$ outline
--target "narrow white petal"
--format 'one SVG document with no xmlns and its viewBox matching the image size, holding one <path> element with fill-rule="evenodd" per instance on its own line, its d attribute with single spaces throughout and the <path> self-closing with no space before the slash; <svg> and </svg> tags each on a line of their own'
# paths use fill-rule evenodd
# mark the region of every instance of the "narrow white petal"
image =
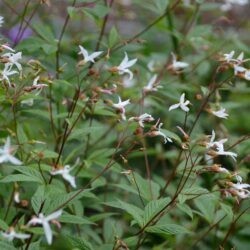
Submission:
<svg viewBox="0 0 250 250">
<path fill-rule="evenodd" d="M 95 52 L 90 55 L 89 58 L 90 61 L 95 62 L 94 59 L 103 53 L 103 51 L 98 51 L 100 52 Z"/>
<path fill-rule="evenodd" d="M 180 106 L 179 102 L 178 104 L 171 105 L 169 108 L 169 111 L 176 109 Z"/>
<path fill-rule="evenodd" d="M 119 68 L 126 68 L 127 63 L 128 61 L 128 57 L 126 51 L 125 53 L 125 57 L 124 58 L 118 67 Z"/>
<path fill-rule="evenodd" d="M 69 173 L 65 173 L 67 174 L 63 174 L 63 178 L 70 183 L 70 185 L 74 188 L 76 188 L 75 177 L 70 175 Z"/>
<path fill-rule="evenodd" d="M 28 234 L 19 233 L 15 233 L 15 238 L 22 239 L 26 239 L 30 238 L 30 235 Z"/>
<path fill-rule="evenodd" d="M 62 212 L 62 210 L 59 210 L 51 214 L 46 217 L 46 221 L 50 221 L 51 220 L 56 219 L 61 216 Z"/>
<path fill-rule="evenodd" d="M 52 231 L 49 224 L 45 219 L 43 222 L 43 227 L 46 238 L 49 245 L 53 244 L 52 243 L 52 237 L 53 239 Z"/>
<path fill-rule="evenodd" d="M 12 155 L 8 155 L 8 161 L 13 164 L 16 165 L 22 165 L 22 162 L 13 156 Z"/>
<path fill-rule="evenodd" d="M 82 54 L 85 60 L 86 59 L 88 58 L 88 53 L 86 49 L 80 45 L 79 44 L 80 52 L 77 54 Z"/>
<path fill-rule="evenodd" d="M 180 104 L 181 109 L 186 112 L 190 111 L 189 110 L 189 109 L 186 105 L 182 104 Z"/>
<path fill-rule="evenodd" d="M 27 224 L 29 227 L 31 225 L 42 224 L 42 220 L 36 217 L 34 218 L 32 218 Z"/>
<path fill-rule="evenodd" d="M 127 68 L 131 67 L 137 62 L 137 58 L 133 59 L 127 62 L 126 67 Z"/>
</svg>

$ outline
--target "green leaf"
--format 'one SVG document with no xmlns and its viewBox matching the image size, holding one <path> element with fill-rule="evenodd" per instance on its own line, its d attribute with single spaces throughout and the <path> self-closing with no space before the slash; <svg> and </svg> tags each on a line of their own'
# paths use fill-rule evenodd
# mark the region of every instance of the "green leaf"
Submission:
<svg viewBox="0 0 250 250">
<path fill-rule="evenodd" d="M 40 246 L 40 240 L 37 241 L 32 243 L 31 243 L 29 247 L 29 250 L 40 250 L 41 249 Z"/>
<path fill-rule="evenodd" d="M 167 0 L 156 0 L 155 3 L 156 6 L 158 11 L 157 10 L 158 13 L 161 12 L 165 11 L 169 3 L 169 1 Z"/>
<path fill-rule="evenodd" d="M 144 230 L 150 233 L 160 234 L 167 235 L 171 235 L 182 234 L 189 233 L 189 231 L 185 228 L 182 226 L 174 224 L 169 224 L 165 225 L 156 225 L 148 227 Z"/>
<path fill-rule="evenodd" d="M 6 231 L 10 228 L 9 227 L 6 223 L 5 221 L 4 223 L 4 221 L 0 219 L 0 226 L 1 230 Z"/>
<path fill-rule="evenodd" d="M 21 174 L 16 174 L 12 175 L 9 175 L 0 180 L 0 183 L 18 182 L 35 182 L 44 183 L 41 180 L 36 177 L 32 177 L 27 175 Z"/>
<path fill-rule="evenodd" d="M 234 214 L 231 206 L 221 203 L 220 202 L 220 206 L 221 208 L 230 219 L 231 221 L 233 218 Z"/>
<path fill-rule="evenodd" d="M 142 197 L 149 201 L 153 199 L 151 198 L 156 198 L 159 196 L 160 188 L 159 184 L 158 184 L 151 180 L 151 186 L 149 182 L 149 181 L 141 177 L 139 174 L 135 173 L 132 175 L 127 176 L 132 185 L 134 186 L 138 194 L 138 188 Z M 152 190 L 152 194 L 151 196 L 151 192 Z"/>
<path fill-rule="evenodd" d="M 50 26 L 44 24 L 44 23 L 42 24 L 37 24 L 33 25 L 33 27 L 43 39 L 50 43 L 55 43 L 55 37 L 50 27 Z"/>
<path fill-rule="evenodd" d="M 143 219 L 143 226 L 144 226 L 157 214 L 169 203 L 171 199 L 169 197 L 161 199 L 150 201 L 146 206 L 144 210 Z"/>
<path fill-rule="evenodd" d="M 104 5 L 100 4 L 97 4 L 93 7 L 95 8 L 85 8 L 83 9 L 84 13 L 88 13 L 89 14 L 95 18 L 97 18 L 97 19 L 105 17 L 109 12 L 110 8 L 109 8 Z"/>
<path fill-rule="evenodd" d="M 136 206 L 122 201 L 115 201 L 111 202 L 106 202 L 102 204 L 124 210 L 133 217 L 134 220 L 141 226 L 142 226 L 143 212 L 143 210 Z"/>
<path fill-rule="evenodd" d="M 69 214 L 64 212 L 62 216 L 60 216 L 59 221 L 64 223 L 79 224 L 95 224 L 87 218 L 81 217 L 74 215 Z"/>
<path fill-rule="evenodd" d="M 45 54 L 50 55 L 56 52 L 57 50 L 57 45 L 55 44 L 42 44 L 41 47 L 45 53 Z"/>
<path fill-rule="evenodd" d="M 23 127 L 19 122 L 17 126 L 18 141 L 20 144 L 23 144 L 27 142 L 28 140 L 26 135 L 23 129 Z"/>
<path fill-rule="evenodd" d="M 121 201 L 119 201 L 119 202 L 121 206 L 120 208 L 124 210 L 131 215 L 140 226 L 142 226 L 142 219 L 143 213 L 142 209 L 139 208 L 134 205 Z"/>
<path fill-rule="evenodd" d="M 186 204 L 184 203 L 180 203 L 182 204 L 177 204 L 177 207 L 186 214 L 192 219 L 193 219 L 193 212 L 191 208 Z"/>
<path fill-rule="evenodd" d="M 90 197 L 95 198 L 95 195 L 94 195 L 86 189 L 87 190 L 81 191 L 83 190 L 78 190 L 68 193 L 54 193 L 52 194 L 48 197 L 46 197 L 44 208 L 44 212 L 48 214 L 52 213 L 53 212 L 59 208 L 63 208 L 68 206 L 74 202 L 76 200 L 78 200 L 82 198 L 83 197 Z"/>
<path fill-rule="evenodd" d="M 197 186 L 193 186 L 195 187 L 187 188 L 183 189 L 182 192 L 178 195 L 178 199 L 180 203 L 181 204 L 185 202 L 186 200 L 193 199 L 193 198 L 202 194 L 202 195 L 204 194 L 208 194 L 209 192 L 208 190 Z"/>
<path fill-rule="evenodd" d="M 36 214 L 38 214 L 45 197 L 45 187 L 46 186 L 42 185 L 40 186 L 39 186 L 34 194 L 31 199 L 31 204 L 33 209 Z"/>
<path fill-rule="evenodd" d="M 94 250 L 94 249 L 90 242 L 89 242 L 82 237 L 81 238 L 75 237 L 68 235 L 66 235 L 66 237 L 70 244 L 71 244 L 72 248 L 76 248 L 82 250 Z"/>
<path fill-rule="evenodd" d="M 94 215 L 88 218 L 92 221 L 93 222 L 99 221 L 112 216 L 117 214 L 118 213 L 113 213 L 109 212 L 111 213 L 102 213 Z"/>
<path fill-rule="evenodd" d="M 7 242 L 3 241 L 0 241 L 0 249 L 5 250 L 16 250 L 18 249 L 14 247 L 12 243 Z"/>
<path fill-rule="evenodd" d="M 215 196 L 209 195 L 204 195 L 195 199 L 194 202 L 196 206 L 200 211 L 205 219 L 210 223 L 214 222 L 213 221 L 215 212 L 215 208 L 217 201 L 214 197 Z"/>
<path fill-rule="evenodd" d="M 113 26 L 109 33 L 108 42 L 110 48 L 112 48 L 115 44 L 116 46 L 116 44 L 119 40 L 119 35 L 115 26 Z"/>
<path fill-rule="evenodd" d="M 67 6 L 67 11 L 71 19 L 72 18 L 75 16 L 76 12 L 76 8 L 75 7 L 69 6 L 68 8 Z"/>
<path fill-rule="evenodd" d="M 19 172 L 26 175 L 31 177 L 32 178 L 36 178 L 37 180 L 39 179 L 41 183 L 43 183 L 43 179 L 41 173 L 37 170 L 30 166 L 31 167 L 21 166 L 15 166 L 14 169 Z"/>
</svg>

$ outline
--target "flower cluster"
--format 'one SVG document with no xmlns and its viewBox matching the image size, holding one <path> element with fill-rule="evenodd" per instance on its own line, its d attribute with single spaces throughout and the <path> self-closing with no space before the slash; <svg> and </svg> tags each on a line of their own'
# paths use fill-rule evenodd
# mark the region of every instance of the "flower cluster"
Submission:
<svg viewBox="0 0 250 250">
<path fill-rule="evenodd" d="M 250 79 L 250 69 L 245 68 L 243 64 L 248 61 L 250 60 L 250 59 L 244 59 L 244 54 L 245 53 L 241 52 L 238 57 L 234 58 L 235 52 L 236 51 L 232 51 L 229 53 L 224 54 L 222 58 L 221 57 L 221 61 L 227 64 L 234 69 L 234 75 L 249 81 Z"/>
<path fill-rule="evenodd" d="M 10 87 L 11 85 L 9 77 L 16 74 L 21 73 L 22 69 L 22 67 L 19 61 L 20 60 L 22 59 L 22 53 L 20 52 L 14 52 L 16 51 L 7 45 L 3 44 L 2 46 L 1 44 L 1 50 L 5 51 L 7 50 L 9 52 L 6 52 L 1 55 L 0 56 L 0 60 L 3 64 L 4 62 L 4 67 L 2 71 L 1 70 L 1 75 L 0 80 L 2 81 L 6 81 Z M 14 68 L 15 66 L 17 69 L 16 71 Z"/>
</svg>

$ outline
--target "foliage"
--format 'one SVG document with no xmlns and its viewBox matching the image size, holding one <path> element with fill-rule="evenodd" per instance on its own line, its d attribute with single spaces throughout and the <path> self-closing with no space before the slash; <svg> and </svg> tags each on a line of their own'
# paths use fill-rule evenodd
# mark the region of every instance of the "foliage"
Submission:
<svg viewBox="0 0 250 250">
<path fill-rule="evenodd" d="M 3 0 L 0 5 L 4 18 L 0 18 L 0 104 L 1 110 L 0 133 L 0 199 L 0 249 L 82 249 L 87 250 L 152 249 L 156 250 L 171 249 L 248 249 L 249 241 L 249 170 L 249 101 L 250 59 L 247 9 L 248 1 L 186 1 L 174 0 L 138 1 L 123 0 L 87 1 L 83 0 L 63 1 L 25 1 Z"/>
</svg>

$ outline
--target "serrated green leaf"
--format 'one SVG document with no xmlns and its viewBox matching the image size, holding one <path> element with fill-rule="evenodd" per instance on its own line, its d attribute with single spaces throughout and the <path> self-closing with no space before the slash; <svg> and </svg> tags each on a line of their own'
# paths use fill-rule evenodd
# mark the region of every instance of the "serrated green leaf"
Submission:
<svg viewBox="0 0 250 250">
<path fill-rule="evenodd" d="M 94 250 L 94 249 L 90 242 L 89 242 L 82 237 L 81 238 L 75 237 L 68 235 L 66 235 L 66 237 L 69 242 L 73 248 L 76 248 L 82 250 Z"/>
<path fill-rule="evenodd" d="M 194 186 L 195 187 L 187 188 L 183 189 L 182 192 L 178 195 L 178 199 L 180 203 L 181 204 L 185 202 L 185 201 L 193 198 L 202 194 L 206 194 L 210 192 L 206 189 L 200 187 Z"/>
<path fill-rule="evenodd" d="M 16 250 L 18 249 L 14 247 L 13 244 L 13 243 L 6 242 L 4 241 L 0 241 L 0 249 L 7 250 Z"/>
<path fill-rule="evenodd" d="M 28 167 L 24 166 L 14 166 L 13 168 L 17 171 L 21 173 L 31 177 L 31 178 L 35 178 L 39 179 L 41 183 L 43 183 L 43 179 L 41 173 L 33 167 L 32 166 Z"/>
<path fill-rule="evenodd" d="M 105 205 L 113 207 L 124 210 L 133 217 L 134 220 L 141 226 L 142 226 L 143 212 L 143 210 L 136 206 L 122 201 L 114 201 L 110 202 L 106 202 L 104 203 Z"/>
<path fill-rule="evenodd" d="M 30 250 L 40 250 L 40 240 L 35 242 L 34 242 L 30 244 L 29 249 Z"/>
<path fill-rule="evenodd" d="M 143 217 L 143 226 L 144 226 L 157 214 L 169 203 L 171 199 L 168 197 L 166 198 L 155 200 L 150 201 L 146 206 L 144 210 Z"/>
<path fill-rule="evenodd" d="M 151 180 L 151 183 L 149 183 L 149 181 L 141 177 L 139 174 L 135 173 L 132 175 L 127 176 L 132 185 L 134 186 L 138 194 L 138 190 L 139 188 L 140 195 L 149 201 L 153 199 L 151 198 L 157 198 L 159 195 L 160 190 L 160 186 L 158 184 Z M 151 196 L 151 192 L 152 190 L 152 194 Z"/>
<path fill-rule="evenodd" d="M 210 223 L 212 223 L 214 218 L 215 209 L 217 201 L 213 196 L 209 195 L 204 195 L 195 199 L 194 202 L 196 206 L 200 211 L 205 219 Z"/>
<path fill-rule="evenodd" d="M 60 217 L 59 220 L 60 222 L 74 224 L 95 224 L 87 218 L 69 214 L 64 212 Z"/>
<path fill-rule="evenodd" d="M 9 175 L 0 180 L 0 183 L 18 182 L 34 182 L 43 183 L 43 181 L 40 181 L 42 180 L 36 177 L 33 177 L 22 174 L 12 174 L 14 175 Z"/>
<path fill-rule="evenodd" d="M 66 207 L 73 203 L 76 200 L 78 200 L 82 198 L 83 197 L 90 197 L 95 198 L 95 194 L 94 196 L 88 189 L 81 192 L 80 191 L 82 190 L 78 190 L 68 193 L 54 193 L 47 197 L 46 198 L 44 206 L 44 213 L 49 214 L 60 208 Z"/>
<path fill-rule="evenodd" d="M 187 204 L 183 203 L 179 204 L 178 202 L 177 207 L 186 214 L 192 219 L 193 219 L 193 211 L 192 210 Z"/>
<path fill-rule="evenodd" d="M 189 231 L 184 227 L 179 225 L 173 224 L 169 224 L 165 225 L 156 225 L 148 227 L 144 230 L 150 233 L 160 234 L 167 235 L 171 235 L 182 234 L 189 233 Z"/>
<path fill-rule="evenodd" d="M 31 199 L 31 204 L 33 209 L 36 214 L 38 214 L 42 204 L 45 198 L 45 187 L 46 186 L 43 185 L 39 186 L 34 194 Z"/>
<path fill-rule="evenodd" d="M 227 205 L 223 203 L 220 203 L 220 206 L 221 208 L 230 219 L 231 221 L 233 218 L 234 214 L 231 206 Z"/>
</svg>

